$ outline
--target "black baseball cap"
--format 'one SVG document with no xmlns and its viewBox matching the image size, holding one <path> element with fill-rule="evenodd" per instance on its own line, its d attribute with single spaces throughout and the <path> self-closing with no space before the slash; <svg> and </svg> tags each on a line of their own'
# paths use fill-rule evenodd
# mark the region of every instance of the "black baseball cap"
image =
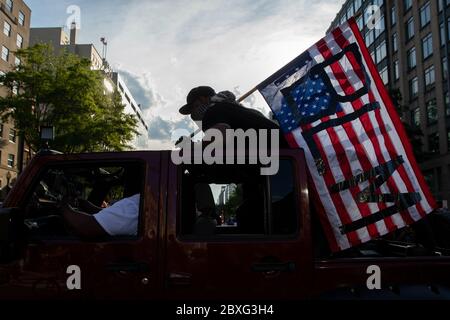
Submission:
<svg viewBox="0 0 450 320">
<path fill-rule="evenodd" d="M 189 115 L 192 111 L 192 107 L 193 107 L 192 103 L 199 97 L 205 96 L 206 97 L 211 97 L 215 95 L 216 94 L 214 89 L 208 86 L 198 86 L 200 87 L 193 88 L 188 94 L 186 99 L 187 103 L 179 109 L 179 112 L 184 115 Z"/>
</svg>

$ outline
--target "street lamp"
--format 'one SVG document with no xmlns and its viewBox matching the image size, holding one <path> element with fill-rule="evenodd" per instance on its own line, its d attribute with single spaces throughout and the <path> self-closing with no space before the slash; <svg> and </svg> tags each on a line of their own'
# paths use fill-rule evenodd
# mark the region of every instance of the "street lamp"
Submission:
<svg viewBox="0 0 450 320">
<path fill-rule="evenodd" d="M 41 140 L 43 143 L 43 148 L 47 150 L 49 149 L 49 141 L 53 141 L 55 136 L 54 127 L 52 126 L 40 126 L 40 136 Z"/>
</svg>

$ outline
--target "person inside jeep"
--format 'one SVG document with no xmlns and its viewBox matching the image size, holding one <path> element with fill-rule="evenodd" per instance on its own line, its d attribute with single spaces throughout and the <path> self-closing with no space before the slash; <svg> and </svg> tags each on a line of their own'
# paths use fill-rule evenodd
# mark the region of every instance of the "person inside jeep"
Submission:
<svg viewBox="0 0 450 320">
<path fill-rule="evenodd" d="M 121 173 L 121 178 L 117 179 L 124 183 L 123 198 L 117 201 L 110 206 L 101 207 L 105 202 L 105 198 L 110 187 L 102 179 L 90 193 L 89 199 L 75 199 L 76 208 L 69 203 L 72 201 L 64 199 L 60 204 L 60 209 L 65 223 L 68 228 L 75 235 L 86 239 L 99 238 L 111 236 L 137 236 L 140 201 L 140 185 L 136 182 L 141 173 L 139 168 L 135 168 L 129 167 Z"/>
</svg>

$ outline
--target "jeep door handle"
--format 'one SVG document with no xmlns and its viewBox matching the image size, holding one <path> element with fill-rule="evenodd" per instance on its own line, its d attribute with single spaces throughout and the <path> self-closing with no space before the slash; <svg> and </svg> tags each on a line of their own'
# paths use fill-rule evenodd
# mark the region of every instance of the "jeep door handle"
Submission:
<svg viewBox="0 0 450 320">
<path fill-rule="evenodd" d="M 183 273 L 173 272 L 168 275 L 168 284 L 171 286 L 187 286 L 191 285 L 192 279 L 192 275 L 188 273 Z"/>
<path fill-rule="evenodd" d="M 117 272 L 146 272 L 150 271 L 150 267 L 149 264 L 141 262 L 116 262 L 118 263 L 113 263 L 107 264 L 106 268 L 108 271 Z"/>
<path fill-rule="evenodd" d="M 252 265 L 252 271 L 255 272 L 266 272 L 264 273 L 273 272 L 290 272 L 294 271 L 296 267 L 294 262 L 269 262 L 267 263 L 264 262 L 260 263 L 256 263 Z"/>
</svg>

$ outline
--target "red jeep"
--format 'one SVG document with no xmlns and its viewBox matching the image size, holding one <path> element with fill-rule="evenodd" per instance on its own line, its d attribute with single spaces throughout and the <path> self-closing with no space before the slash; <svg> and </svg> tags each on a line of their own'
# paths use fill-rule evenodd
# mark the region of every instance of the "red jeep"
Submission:
<svg viewBox="0 0 450 320">
<path fill-rule="evenodd" d="M 441 299 L 450 297 L 450 247 L 448 221 L 444 215 L 433 214 L 430 218 L 388 236 L 336 254 L 330 252 L 316 215 L 310 208 L 305 160 L 302 150 L 281 150 L 279 172 L 272 176 L 260 175 L 260 165 L 173 165 L 169 151 L 105 153 L 71 155 L 39 154 L 25 170 L 6 199 L 0 212 L 0 299 L 82 298 L 171 299 L 242 299 L 369 298 L 397 299 L 420 298 Z M 119 236 L 88 240 L 74 236 L 61 217 L 58 204 L 65 197 L 87 200 L 99 206 L 105 199 L 110 203 L 119 200 L 137 186 L 141 193 L 138 236 Z M 381 290 L 367 288 L 368 268 L 371 264 L 380 267 Z M 69 289 L 70 266 L 79 266 L 82 288 Z M 201 216 L 206 209 L 222 217 L 213 221 Z"/>
</svg>

